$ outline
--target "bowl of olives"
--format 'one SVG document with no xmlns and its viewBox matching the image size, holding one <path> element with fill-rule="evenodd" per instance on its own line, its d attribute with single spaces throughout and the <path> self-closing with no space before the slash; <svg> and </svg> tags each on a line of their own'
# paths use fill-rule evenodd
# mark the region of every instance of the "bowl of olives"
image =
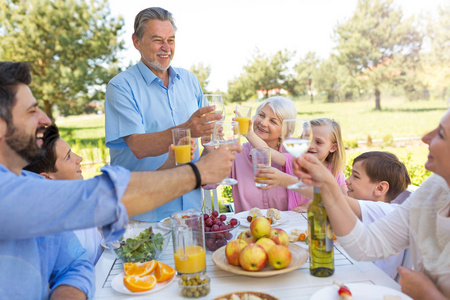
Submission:
<svg viewBox="0 0 450 300">
<path fill-rule="evenodd" d="M 180 279 L 178 283 L 179 294 L 183 297 L 188 298 L 198 298 L 203 297 L 208 295 L 210 291 L 210 278 L 205 275 L 197 275 L 193 276 L 183 275 Z"/>
</svg>

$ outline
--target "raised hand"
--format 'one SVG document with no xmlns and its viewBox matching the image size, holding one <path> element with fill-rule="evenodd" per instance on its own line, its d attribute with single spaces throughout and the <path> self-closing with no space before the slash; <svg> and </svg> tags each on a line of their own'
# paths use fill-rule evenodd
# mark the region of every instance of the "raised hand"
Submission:
<svg viewBox="0 0 450 300">
<path fill-rule="evenodd" d="M 213 133 L 214 126 L 214 122 L 222 119 L 222 114 L 214 114 L 210 113 L 215 110 L 215 106 L 207 106 L 199 109 L 195 112 L 191 116 L 188 121 L 183 124 L 182 127 L 189 128 L 191 129 L 191 137 L 194 138 L 210 135 Z"/>
</svg>

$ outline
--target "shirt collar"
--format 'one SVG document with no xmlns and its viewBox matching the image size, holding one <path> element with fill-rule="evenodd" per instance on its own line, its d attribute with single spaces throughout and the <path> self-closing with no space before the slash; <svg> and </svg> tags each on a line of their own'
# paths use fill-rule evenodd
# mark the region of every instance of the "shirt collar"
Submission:
<svg viewBox="0 0 450 300">
<path fill-rule="evenodd" d="M 159 79 L 144 63 L 140 60 L 137 66 L 143 77 L 146 82 L 147 85 L 149 85 L 154 81 Z M 169 80 L 173 82 L 175 78 L 179 80 L 180 80 L 181 76 L 180 75 L 176 70 L 176 69 L 171 66 L 169 66 Z"/>
</svg>

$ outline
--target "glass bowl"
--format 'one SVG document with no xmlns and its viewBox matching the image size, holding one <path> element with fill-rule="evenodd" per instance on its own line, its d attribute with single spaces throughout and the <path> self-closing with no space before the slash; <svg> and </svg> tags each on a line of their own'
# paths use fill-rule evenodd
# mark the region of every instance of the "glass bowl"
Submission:
<svg viewBox="0 0 450 300">
<path fill-rule="evenodd" d="M 237 229 L 239 228 L 240 224 L 239 220 L 237 220 L 237 224 L 235 226 L 228 229 L 221 230 L 215 231 L 212 230 L 208 232 L 205 229 L 205 245 L 207 252 L 211 253 L 220 248 L 226 245 L 227 245 L 228 241 L 235 239 L 238 231 Z"/>
<path fill-rule="evenodd" d="M 205 275 L 199 275 L 191 276 L 183 275 L 178 282 L 178 287 L 179 295 L 186 298 L 198 298 L 203 297 L 208 295 L 210 291 L 210 278 Z"/>
<path fill-rule="evenodd" d="M 106 243 L 109 249 L 115 253 L 116 257 L 124 262 L 143 262 L 153 260 L 158 260 L 161 255 L 164 251 L 169 243 L 171 236 L 171 230 L 163 227 L 159 226 L 159 222 L 147 222 L 135 221 L 132 223 L 128 224 L 122 239 Z"/>
</svg>

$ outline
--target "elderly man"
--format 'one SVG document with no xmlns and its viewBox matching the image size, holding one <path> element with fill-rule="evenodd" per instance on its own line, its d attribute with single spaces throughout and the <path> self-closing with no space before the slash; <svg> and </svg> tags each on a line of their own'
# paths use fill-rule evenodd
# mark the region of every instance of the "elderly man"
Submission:
<svg viewBox="0 0 450 300">
<path fill-rule="evenodd" d="M 24 63 L 0 62 L 0 299 L 47 299 L 50 294 L 50 299 L 86 299 L 94 294 L 94 279 L 93 268 L 75 236 L 70 230 L 101 226 L 106 240 L 115 239 L 122 235 L 129 216 L 136 215 L 155 208 L 203 184 L 218 182 L 229 174 L 234 155 L 225 149 L 219 149 L 201 159 L 197 163 L 162 171 L 131 173 L 124 168 L 107 166 L 102 169 L 103 174 L 88 180 L 55 181 L 36 178 L 22 170 L 28 163 L 42 157 L 44 153 L 41 148 L 43 131 L 50 121 L 46 115 L 38 108 L 36 100 L 28 87 L 31 81 L 30 66 Z M 239 145 L 231 150 L 241 150 Z"/>
<path fill-rule="evenodd" d="M 175 51 L 175 38 L 176 26 L 171 13 L 161 8 L 152 7 L 143 10 L 136 15 L 134 27 L 135 31 L 132 37 L 134 45 L 141 55 L 141 60 L 137 64 L 113 78 L 107 86 L 105 108 L 106 120 L 105 118 L 106 145 L 110 148 L 111 160 L 111 165 L 119 165 L 133 171 L 148 170 L 156 170 L 163 164 L 167 157 L 168 148 L 172 142 L 171 129 L 177 127 L 190 128 L 192 137 L 196 138 L 209 135 L 213 132 L 214 121 L 222 118 L 222 114 L 207 114 L 214 110 L 213 106 L 202 107 L 203 94 L 199 83 L 195 75 L 185 69 L 170 67 Z M 169 216 L 172 212 L 192 208 L 201 208 L 201 189 L 196 189 L 148 213 L 134 217 L 138 220 L 160 220 Z M 196 161 L 199 155 L 197 149 L 194 160 Z"/>
</svg>

